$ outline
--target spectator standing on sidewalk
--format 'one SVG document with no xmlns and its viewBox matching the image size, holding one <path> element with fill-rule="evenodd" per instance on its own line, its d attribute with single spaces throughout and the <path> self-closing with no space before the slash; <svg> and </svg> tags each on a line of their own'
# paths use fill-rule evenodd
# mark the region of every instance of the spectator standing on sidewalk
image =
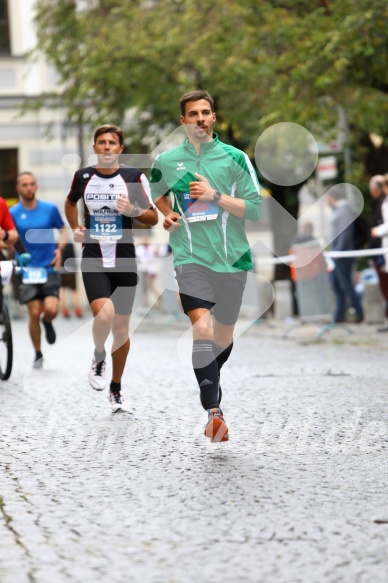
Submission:
<svg viewBox="0 0 388 583">
<path fill-rule="evenodd" d="M 261 199 L 258 182 L 253 166 L 245 153 L 227 144 L 221 142 L 213 131 L 216 116 L 212 96 L 206 91 L 194 91 L 184 95 L 180 101 L 181 116 L 179 121 L 186 126 L 187 138 L 182 145 L 161 154 L 156 158 L 151 173 L 151 189 L 156 205 L 165 217 L 163 227 L 170 232 L 170 241 L 183 310 L 190 319 L 193 333 L 192 364 L 200 391 L 201 404 L 209 415 L 204 435 L 214 442 L 227 441 L 229 433 L 220 405 L 222 393 L 219 380 L 221 368 L 230 356 L 233 346 L 233 332 L 241 306 L 248 270 L 252 269 L 252 258 L 245 230 L 245 219 L 257 220 L 260 213 Z M 173 196 L 173 208 L 171 207 L 170 192 Z"/>
<path fill-rule="evenodd" d="M 97 165 L 80 169 L 75 173 L 65 205 L 66 216 L 74 235 L 74 241 L 83 244 L 81 270 L 86 293 L 93 315 L 93 328 L 94 352 L 89 373 L 89 383 L 94 390 L 103 390 L 106 385 L 106 356 L 105 343 L 111 331 L 113 336 L 112 357 L 112 379 L 110 383 L 109 396 L 112 412 L 127 411 L 128 407 L 121 392 L 121 381 L 130 346 L 129 323 L 138 279 L 133 238 L 133 217 L 145 225 L 155 225 L 159 219 L 151 197 L 148 180 L 140 169 L 121 165 L 118 159 L 124 148 L 124 138 L 122 130 L 116 126 L 104 124 L 95 130 L 93 149 L 97 156 Z M 77 204 L 81 199 L 84 207 L 84 223 L 80 225 Z"/>
<path fill-rule="evenodd" d="M 41 368 L 43 364 L 43 356 L 41 350 L 41 323 L 45 331 L 46 339 L 49 344 L 55 343 L 56 335 L 52 322 L 56 318 L 58 310 L 60 282 L 59 273 L 61 262 L 61 253 L 66 243 L 66 229 L 57 207 L 51 202 L 38 200 L 36 196 L 38 186 L 35 176 L 29 171 L 19 173 L 15 187 L 21 201 L 10 209 L 15 225 L 24 248 L 31 256 L 31 260 L 19 279 L 18 284 L 18 296 L 20 304 L 27 304 L 29 319 L 29 332 L 35 352 L 33 368 Z M 54 233 L 55 229 L 60 231 L 60 242 L 56 245 Z"/>
<path fill-rule="evenodd" d="M 334 320 L 337 323 L 346 322 L 346 316 L 347 300 L 355 312 L 354 323 L 360 323 L 363 319 L 363 310 L 354 286 L 353 277 L 353 273 L 354 257 L 342 257 L 340 258 L 333 258 L 334 268 L 330 274 L 331 282 L 335 296 L 336 305 L 335 309 Z M 331 251 L 347 251 L 355 249 L 355 228 L 354 224 L 355 214 L 348 200 L 344 198 L 342 193 L 339 189 L 331 188 L 327 194 L 327 199 L 328 203 L 333 210 L 329 222 L 329 232 L 331 244 Z"/>
<path fill-rule="evenodd" d="M 379 228 L 383 225 L 384 220 L 382 211 L 383 205 L 387 200 L 386 194 L 387 186 L 384 186 L 385 179 L 382 174 L 377 174 L 369 180 L 369 191 L 372 198 L 372 218 L 371 241 L 369 247 L 372 249 L 377 249 L 382 246 L 381 235 L 377 237 L 377 232 L 381 232 Z M 383 255 L 377 255 L 372 258 L 379 280 L 380 288 L 382 294 L 385 301 L 385 317 L 388 318 L 388 276 L 386 260 Z M 378 332 L 388 332 L 388 324 L 377 329 Z"/>
</svg>

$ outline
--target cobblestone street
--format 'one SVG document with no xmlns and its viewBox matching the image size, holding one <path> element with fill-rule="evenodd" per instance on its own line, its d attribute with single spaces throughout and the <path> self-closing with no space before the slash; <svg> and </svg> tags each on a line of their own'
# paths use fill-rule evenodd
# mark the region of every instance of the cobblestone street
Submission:
<svg viewBox="0 0 388 583">
<path fill-rule="evenodd" d="M 202 433 L 207 418 L 199 403 L 198 391 L 190 364 L 190 337 L 185 320 L 172 322 L 159 316 L 141 322 L 133 334 L 131 352 L 124 376 L 123 391 L 133 412 L 111 414 L 106 392 L 97 394 L 89 387 L 87 376 L 92 354 L 91 322 L 56 319 L 57 342 L 53 347 L 43 344 L 44 370 L 31 370 L 33 354 L 25 319 L 13 321 L 15 356 L 11 380 L 1 383 L 0 583 L 238 583 L 386 583 L 388 570 L 388 486 L 387 463 L 388 441 L 388 339 L 369 334 L 373 327 L 353 327 L 355 334 L 329 333 L 322 342 L 303 340 L 300 332 L 284 341 L 279 326 L 253 326 L 238 339 L 231 357 L 223 370 L 223 407 L 230 434 L 229 443 L 211 444 Z"/>
</svg>

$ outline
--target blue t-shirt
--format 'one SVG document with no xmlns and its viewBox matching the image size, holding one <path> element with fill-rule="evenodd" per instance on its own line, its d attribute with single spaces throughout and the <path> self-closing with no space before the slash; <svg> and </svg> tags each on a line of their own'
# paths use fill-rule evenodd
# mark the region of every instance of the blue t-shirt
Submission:
<svg viewBox="0 0 388 583">
<path fill-rule="evenodd" d="M 61 229 L 64 224 L 57 207 L 52 203 L 45 201 L 38 200 L 35 209 L 26 209 L 20 202 L 11 207 L 10 211 L 20 238 L 27 252 L 30 253 L 32 258 L 28 266 L 35 267 L 46 267 L 49 271 L 53 271 L 53 266 L 50 264 L 54 257 L 54 251 L 56 247 L 54 236 L 54 229 Z"/>
</svg>

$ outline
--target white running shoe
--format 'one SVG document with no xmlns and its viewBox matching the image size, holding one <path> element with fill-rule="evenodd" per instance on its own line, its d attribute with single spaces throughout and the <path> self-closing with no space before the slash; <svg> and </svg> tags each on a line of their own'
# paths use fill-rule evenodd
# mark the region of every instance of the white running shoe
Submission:
<svg viewBox="0 0 388 583">
<path fill-rule="evenodd" d="M 39 369 L 43 368 L 43 356 L 39 357 L 41 358 L 35 358 L 34 363 L 33 361 L 32 368 L 35 369 Z"/>
<path fill-rule="evenodd" d="M 112 412 L 115 413 L 120 410 L 124 412 L 129 412 L 129 408 L 125 401 L 124 397 L 119 393 L 115 393 L 111 391 L 109 391 L 109 393 L 108 398 L 111 405 Z"/>
<path fill-rule="evenodd" d="M 89 375 L 89 382 L 91 386 L 94 390 L 100 391 L 104 389 L 106 385 L 106 361 L 104 360 L 96 364 L 96 360 L 93 358 Z"/>
</svg>

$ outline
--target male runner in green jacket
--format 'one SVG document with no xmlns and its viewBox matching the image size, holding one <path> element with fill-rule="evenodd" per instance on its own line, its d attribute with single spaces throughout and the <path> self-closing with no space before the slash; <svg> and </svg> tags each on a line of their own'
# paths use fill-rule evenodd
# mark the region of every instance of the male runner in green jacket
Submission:
<svg viewBox="0 0 388 583">
<path fill-rule="evenodd" d="M 193 329 L 193 366 L 199 387 L 202 406 L 208 411 L 208 421 L 204 434 L 214 442 L 228 441 L 228 429 L 220 409 L 221 391 L 219 384 L 220 369 L 229 357 L 233 346 L 233 333 L 240 309 L 248 272 L 252 267 L 252 258 L 245 230 L 245 219 L 257 220 L 260 213 L 261 199 L 258 182 L 253 166 L 245 153 L 220 141 L 212 131 L 216 116 L 212 97 L 207 91 L 194 91 L 184 95 L 180 101 L 181 113 L 180 122 L 186 125 L 187 138 L 182 145 L 161 154 L 155 159 L 151 174 L 151 193 L 157 207 L 165 216 L 163 227 L 170 232 L 170 241 L 182 305 L 191 322 Z M 171 205 L 170 192 L 174 198 Z"/>
</svg>

